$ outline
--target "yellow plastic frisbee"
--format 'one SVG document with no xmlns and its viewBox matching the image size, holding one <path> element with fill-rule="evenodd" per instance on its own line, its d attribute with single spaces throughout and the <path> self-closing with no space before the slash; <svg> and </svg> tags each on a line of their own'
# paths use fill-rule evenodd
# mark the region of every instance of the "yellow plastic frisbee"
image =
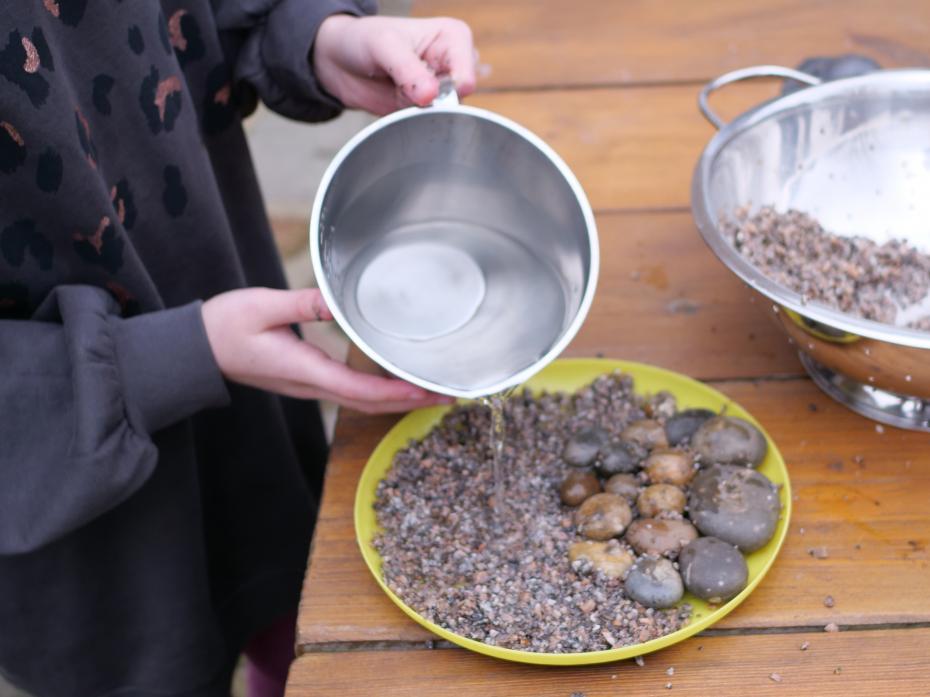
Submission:
<svg viewBox="0 0 930 697">
<path fill-rule="evenodd" d="M 357 540 L 363 557 L 377 582 L 392 601 L 411 618 L 440 637 L 472 651 L 510 661 L 549 665 L 579 665 L 600 663 L 629 658 L 661 649 L 681 641 L 709 627 L 733 610 L 755 589 L 771 566 L 786 536 L 791 512 L 791 488 L 784 461 L 775 444 L 761 426 L 742 407 L 711 387 L 678 373 L 639 363 L 601 359 L 562 359 L 551 364 L 524 385 L 534 391 L 574 391 L 588 384 L 600 375 L 619 369 L 633 377 L 636 393 L 647 394 L 667 390 L 676 396 L 680 409 L 702 407 L 746 419 L 760 428 L 768 441 L 768 454 L 758 469 L 780 488 L 782 514 L 772 540 L 764 547 L 746 556 L 750 576 L 746 588 L 724 605 L 712 606 L 688 593 L 680 602 L 692 604 L 693 611 L 688 623 L 677 631 L 650 641 L 606 650 L 576 653 L 544 653 L 497 647 L 454 633 L 428 620 L 404 603 L 384 582 L 381 571 L 382 560 L 371 543 L 379 530 L 374 509 L 377 485 L 391 466 L 395 453 L 407 446 L 410 439 L 421 439 L 435 426 L 450 407 L 432 407 L 410 413 L 395 425 L 384 437 L 370 456 L 361 476 L 356 495 L 354 516 Z"/>
</svg>

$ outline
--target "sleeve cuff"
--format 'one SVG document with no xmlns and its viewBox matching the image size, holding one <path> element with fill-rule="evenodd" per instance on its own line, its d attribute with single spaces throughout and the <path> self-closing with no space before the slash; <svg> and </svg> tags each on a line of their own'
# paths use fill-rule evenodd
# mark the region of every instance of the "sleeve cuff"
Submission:
<svg viewBox="0 0 930 697">
<path fill-rule="evenodd" d="M 343 105 L 319 85 L 311 65 L 311 50 L 320 25 L 329 16 L 335 14 L 348 14 L 357 16 L 373 14 L 377 11 L 376 3 L 372 0 L 281 0 L 269 14 L 261 48 L 263 63 L 267 66 L 271 77 L 292 101 L 306 103 L 307 107 L 299 110 L 304 117 L 309 116 L 314 120 L 324 120 L 338 115 L 343 110 Z"/>
<path fill-rule="evenodd" d="M 201 313 L 202 303 L 198 301 L 180 307 L 142 315 L 124 320 L 115 320 L 114 333 L 117 357 L 124 387 L 129 420 L 137 430 L 153 433 L 171 424 L 182 420 L 205 408 L 223 406 L 229 403 L 229 393 L 208 341 Z"/>
</svg>

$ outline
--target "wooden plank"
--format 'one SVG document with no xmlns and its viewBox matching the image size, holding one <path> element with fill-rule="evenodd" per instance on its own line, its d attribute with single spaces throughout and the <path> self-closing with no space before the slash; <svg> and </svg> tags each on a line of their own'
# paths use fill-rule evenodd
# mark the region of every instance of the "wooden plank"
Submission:
<svg viewBox="0 0 930 697">
<path fill-rule="evenodd" d="M 691 173 L 701 153 L 715 132 L 699 112 L 697 106 L 697 87 L 690 85 L 667 85 L 650 87 L 491 93 L 479 94 L 467 100 L 469 104 L 482 107 L 511 118 L 537 134 L 561 155 L 579 179 L 594 209 L 683 208 L 689 206 Z M 712 107 L 728 119 L 774 96 L 778 86 L 770 81 L 755 81 L 733 86 L 712 97 Z"/>
<path fill-rule="evenodd" d="M 624 85 L 670 81 L 706 81 L 732 69 L 767 63 L 795 66 L 807 56 L 859 53 L 873 57 L 886 67 L 930 66 L 926 37 L 930 24 L 930 4 L 922 0 L 894 0 L 883 2 L 836 0 L 770 0 L 747 3 L 740 0 L 664 0 L 628 0 L 608 2 L 601 0 L 511 0 L 495 3 L 466 0 L 415 0 L 413 11 L 418 16 L 449 15 L 470 22 L 486 73 L 479 83 L 482 89 L 493 89 L 580 85 Z"/>
<path fill-rule="evenodd" d="M 359 696 L 400 697 L 480 695 L 484 697 L 568 697 L 575 694 L 590 697 L 615 697 L 619 695 L 678 695 L 730 697 L 763 694 L 821 697 L 871 697 L 875 695 L 928 696 L 927 648 L 930 637 L 928 628 L 854 632 L 706 637 L 692 639 L 645 658 L 645 666 L 639 667 L 632 660 L 597 666 L 547 669 L 505 662 L 456 649 L 319 653 L 302 656 L 291 667 L 286 694 L 290 697 Z M 798 647 L 807 640 L 809 648 L 803 652 Z"/>
<path fill-rule="evenodd" d="M 648 214 L 600 215 L 597 220 L 601 245 L 601 272 L 594 302 L 581 331 L 564 354 L 568 356 L 605 356 L 653 363 L 702 379 L 801 374 L 796 353 L 764 308 L 769 305 L 758 298 L 711 253 L 700 236 L 689 213 Z"/>
<path fill-rule="evenodd" d="M 784 381 L 730 382 L 715 385 L 753 413 L 768 430 L 786 458 L 795 492 L 794 515 L 788 539 L 771 572 L 750 598 L 717 626 L 725 628 L 772 627 L 817 627 L 834 621 L 842 625 L 930 622 L 930 556 L 930 511 L 926 504 L 930 483 L 930 450 L 927 435 L 887 428 L 880 434 L 872 423 L 831 401 L 806 379 Z M 339 425 L 298 622 L 298 642 L 305 650 L 319 643 L 365 641 L 421 641 L 433 638 L 391 604 L 375 583 L 363 563 L 355 543 L 352 508 L 357 479 L 373 447 L 393 422 L 393 417 L 372 418 L 346 414 Z M 810 549 L 825 550 L 826 559 L 813 558 Z M 823 605 L 827 594 L 836 600 L 833 609 Z"/>
</svg>

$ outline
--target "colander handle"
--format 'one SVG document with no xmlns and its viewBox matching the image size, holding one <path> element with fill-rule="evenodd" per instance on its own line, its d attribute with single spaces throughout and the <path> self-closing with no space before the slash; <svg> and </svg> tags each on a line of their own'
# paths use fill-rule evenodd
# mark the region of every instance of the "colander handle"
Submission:
<svg viewBox="0 0 930 697">
<path fill-rule="evenodd" d="M 821 79 L 809 74 L 793 69 L 774 65 L 761 65 L 735 70 L 722 75 L 709 82 L 701 89 L 698 99 L 699 108 L 706 119 L 718 130 L 723 128 L 727 124 L 709 107 L 708 100 L 711 93 L 724 86 L 735 82 L 755 78 L 772 77 L 789 78 L 813 86 L 820 84 Z"/>
</svg>

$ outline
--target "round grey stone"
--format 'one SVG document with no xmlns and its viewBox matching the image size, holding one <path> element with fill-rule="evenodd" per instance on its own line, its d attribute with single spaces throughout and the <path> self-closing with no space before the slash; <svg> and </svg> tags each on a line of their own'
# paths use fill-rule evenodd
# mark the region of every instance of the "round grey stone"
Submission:
<svg viewBox="0 0 930 697">
<path fill-rule="evenodd" d="M 703 464 L 741 464 L 755 467 L 759 465 L 766 455 L 767 445 L 765 437 L 754 425 L 738 417 L 717 416 L 704 422 L 694 433 L 691 440 L 691 446 Z"/>
<path fill-rule="evenodd" d="M 661 609 L 674 606 L 683 597 L 684 589 L 681 577 L 669 560 L 664 558 L 640 557 L 630 570 L 624 583 L 624 588 L 627 596 L 647 607 Z"/>
<path fill-rule="evenodd" d="M 568 441 L 563 452 L 563 459 L 570 465 L 577 467 L 587 467 L 592 464 L 601 448 L 608 440 L 607 432 L 596 426 L 577 431 Z"/>
<path fill-rule="evenodd" d="M 619 441 L 613 441 L 604 445 L 599 452 L 596 467 L 601 476 L 607 478 L 619 473 L 634 473 L 639 467 L 641 457 L 636 446 Z"/>
<path fill-rule="evenodd" d="M 719 604 L 732 598 L 745 588 L 748 580 L 748 569 L 746 561 L 738 548 L 715 537 L 708 536 L 696 539 L 683 548 L 678 559 L 680 572 L 686 588 L 694 595 L 711 603 Z"/>
<path fill-rule="evenodd" d="M 744 552 L 751 552 L 764 546 L 774 534 L 780 511 L 780 502 L 777 488 L 770 480 L 758 471 L 737 465 L 715 465 L 698 473 L 691 485 L 689 500 L 689 514 L 693 523 L 705 535 L 713 536 L 738 547 Z"/>
<path fill-rule="evenodd" d="M 667 419 L 665 426 L 667 438 L 670 445 L 675 446 L 687 442 L 698 428 L 706 421 L 716 415 L 712 410 L 696 408 L 681 411 Z"/>
</svg>

